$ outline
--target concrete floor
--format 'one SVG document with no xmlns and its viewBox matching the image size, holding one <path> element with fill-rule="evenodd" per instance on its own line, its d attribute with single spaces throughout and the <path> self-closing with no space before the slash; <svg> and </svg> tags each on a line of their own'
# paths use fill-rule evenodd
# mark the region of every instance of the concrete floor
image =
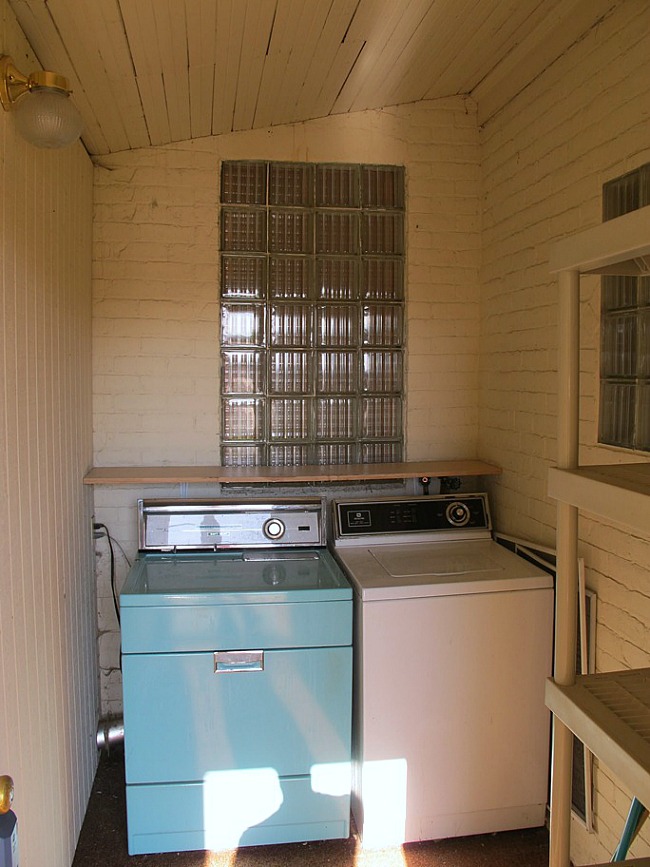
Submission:
<svg viewBox="0 0 650 867">
<path fill-rule="evenodd" d="M 129 856 L 127 852 L 123 752 L 117 749 L 102 757 L 72 867 L 193 867 L 548 867 L 548 834 L 544 828 L 413 844 L 378 852 L 362 850 L 353 836 L 345 840 L 242 848 L 232 852 L 217 853 L 195 852 Z"/>
</svg>

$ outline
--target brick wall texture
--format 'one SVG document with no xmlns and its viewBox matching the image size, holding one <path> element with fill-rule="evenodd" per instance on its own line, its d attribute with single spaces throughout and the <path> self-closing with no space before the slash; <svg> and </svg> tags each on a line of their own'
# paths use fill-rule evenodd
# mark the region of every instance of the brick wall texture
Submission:
<svg viewBox="0 0 650 867">
<path fill-rule="evenodd" d="M 645 3 L 622 3 L 481 129 L 482 230 L 479 454 L 504 468 L 491 493 L 496 527 L 515 535 L 555 543 L 555 503 L 546 496 L 546 469 L 556 461 L 557 284 L 548 272 L 549 245 L 556 239 L 600 222 L 602 183 L 650 160 L 650 9 Z M 598 593 L 596 666 L 598 671 L 649 665 L 650 584 L 647 571 L 650 558 L 649 541 L 582 515 L 580 522 L 580 555 L 586 559 L 587 584 Z M 598 464 L 631 459 L 619 450 L 597 445 L 600 280 L 582 279 L 581 426 L 581 461 Z M 596 763 L 596 835 L 588 835 L 577 820 L 572 828 L 572 860 L 577 864 L 608 862 L 621 833 L 630 798 L 605 767 Z M 633 856 L 649 855 L 647 830 L 630 850 Z"/>
<path fill-rule="evenodd" d="M 219 464 L 219 172 L 222 159 L 260 159 L 401 164 L 406 166 L 408 206 L 407 223 L 407 290 L 408 328 L 406 449 L 409 459 L 475 457 L 478 429 L 479 285 L 479 137 L 474 103 L 461 97 L 381 111 L 360 113 L 297 125 L 189 141 L 175 146 L 134 151 L 101 158 L 96 168 L 94 231 L 94 405 L 95 461 L 97 465 Z M 103 712 L 120 712 L 119 634 L 106 569 L 107 553 L 100 548 L 98 593 Z M 96 517 L 105 522 L 131 555 L 135 549 L 135 500 L 147 490 L 97 490 Z M 118 557 L 119 583 L 128 565 Z"/>
<path fill-rule="evenodd" d="M 129 463 L 183 464 L 218 463 L 219 436 L 219 171 L 222 158 L 389 163 L 406 165 L 408 190 L 408 301 L 407 446 L 409 459 L 476 455 L 479 304 L 479 153 L 475 106 L 468 100 L 457 98 L 383 111 L 361 113 L 287 127 L 196 140 L 172 147 L 140 150 L 103 158 L 96 172 L 94 348 L 96 459 L 102 466 Z"/>
<path fill-rule="evenodd" d="M 95 172 L 94 263 L 94 394 L 95 460 L 96 464 L 218 464 L 220 415 L 219 397 L 218 204 L 221 159 L 271 159 L 404 164 L 407 178 L 407 453 L 409 459 L 480 457 L 503 466 L 503 474 L 489 485 L 497 529 L 550 545 L 554 543 L 555 505 L 546 495 L 546 471 L 555 462 L 557 285 L 548 272 L 549 245 L 556 239 L 600 221 L 601 183 L 650 159 L 650 8 L 643 2 L 612 3 L 612 12 L 479 129 L 474 102 L 458 97 L 118 154 L 98 159 Z M 650 600 L 647 575 L 648 540 L 583 517 L 580 553 L 586 558 L 588 583 L 598 594 L 597 669 L 648 665 Z M 583 280 L 582 458 L 596 463 L 626 458 L 625 454 L 596 445 L 599 280 Z M 596 765 L 597 834 L 589 836 L 577 821 L 571 838 L 575 864 L 607 861 L 618 840 L 630 798 L 604 766 Z M 117 631 L 107 581 L 105 556 L 100 551 L 98 577 L 104 712 L 120 710 Z M 129 555 L 135 550 L 135 500 L 137 496 L 179 494 L 178 489 L 97 489 L 95 515 L 111 527 Z M 640 835 L 631 852 L 637 856 L 649 854 L 648 836 Z M 128 567 L 118 556 L 118 584 Z"/>
</svg>

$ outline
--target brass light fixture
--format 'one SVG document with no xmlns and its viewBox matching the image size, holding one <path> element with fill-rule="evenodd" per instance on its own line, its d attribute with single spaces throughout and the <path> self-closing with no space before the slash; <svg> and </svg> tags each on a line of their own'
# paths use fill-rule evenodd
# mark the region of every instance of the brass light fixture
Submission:
<svg viewBox="0 0 650 867">
<path fill-rule="evenodd" d="M 4 814 L 8 812 L 11 807 L 14 793 L 14 786 L 12 778 L 7 775 L 0 775 L 0 814 Z"/>
<path fill-rule="evenodd" d="M 82 122 L 80 114 L 70 98 L 70 91 L 67 79 L 59 74 L 48 71 L 36 71 L 26 76 L 16 68 L 11 57 L 3 54 L 0 58 L 0 102 L 6 111 L 15 111 L 16 123 L 19 132 L 29 143 L 42 148 L 60 148 L 68 146 L 78 139 L 82 129 Z"/>
</svg>

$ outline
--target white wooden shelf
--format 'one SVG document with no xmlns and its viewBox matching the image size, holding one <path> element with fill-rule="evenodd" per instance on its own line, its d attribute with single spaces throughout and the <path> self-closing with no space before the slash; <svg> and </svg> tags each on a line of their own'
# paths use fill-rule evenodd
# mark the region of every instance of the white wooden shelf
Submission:
<svg viewBox="0 0 650 867">
<path fill-rule="evenodd" d="M 622 464 L 603 466 L 578 466 L 579 436 L 580 276 L 590 274 L 641 275 L 650 273 L 650 205 L 556 242 L 551 249 L 550 269 L 559 278 L 558 467 L 549 471 L 548 492 L 558 503 L 555 656 L 555 679 L 547 682 L 546 703 L 554 715 L 551 806 L 550 867 L 570 867 L 571 770 L 573 733 L 620 778 L 641 802 L 650 805 L 650 669 L 575 677 L 577 602 L 577 533 L 579 509 L 647 535 L 650 525 L 650 464 Z"/>
<path fill-rule="evenodd" d="M 574 506 L 579 509 L 644 533 L 650 528 L 650 463 L 583 466 L 573 469 L 551 468 L 548 475 L 548 492 L 551 497 Z"/>
<path fill-rule="evenodd" d="M 579 676 L 573 685 L 560 686 L 552 680 L 546 682 L 546 703 L 550 710 L 596 755 L 622 780 L 643 804 L 650 804 L 650 668 Z"/>
<path fill-rule="evenodd" d="M 626 860 L 621 862 L 617 862 L 616 867 L 650 867 L 650 858 L 641 858 L 639 859 Z M 593 865 L 593 867 L 611 867 L 611 862 L 606 863 L 598 865 Z"/>
<path fill-rule="evenodd" d="M 558 241 L 552 248 L 550 259 L 550 271 L 554 273 L 574 270 L 584 274 L 642 275 L 650 272 L 650 205 Z"/>
</svg>

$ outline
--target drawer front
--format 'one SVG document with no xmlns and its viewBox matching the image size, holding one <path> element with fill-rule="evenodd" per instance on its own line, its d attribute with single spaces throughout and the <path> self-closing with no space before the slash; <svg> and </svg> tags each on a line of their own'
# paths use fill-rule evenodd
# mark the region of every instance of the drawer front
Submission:
<svg viewBox="0 0 650 867">
<path fill-rule="evenodd" d="M 219 786 L 210 779 L 203 783 L 184 783 L 161 785 L 127 786 L 128 849 L 131 855 L 147 853 L 204 849 L 221 850 L 242 846 L 341 838 L 349 836 L 349 793 L 331 794 L 314 791 L 310 778 L 294 778 L 285 780 L 271 774 L 247 781 L 244 774 L 241 786 L 231 785 L 229 798 L 220 797 Z"/>
<path fill-rule="evenodd" d="M 352 647 L 264 651 L 262 670 L 248 658 L 242 669 L 216 671 L 214 653 L 138 654 L 123 656 L 123 675 L 126 773 L 128 783 L 147 783 L 202 780 L 209 772 L 247 768 L 271 768 L 281 776 L 308 775 L 314 764 L 348 762 L 350 757 L 351 679 Z"/>
<path fill-rule="evenodd" d="M 352 644 L 352 600 L 311 603 L 303 603 L 193 606 L 123 607 L 121 612 L 122 650 L 125 654 L 136 653 L 258 648 L 325 647 Z"/>
</svg>

